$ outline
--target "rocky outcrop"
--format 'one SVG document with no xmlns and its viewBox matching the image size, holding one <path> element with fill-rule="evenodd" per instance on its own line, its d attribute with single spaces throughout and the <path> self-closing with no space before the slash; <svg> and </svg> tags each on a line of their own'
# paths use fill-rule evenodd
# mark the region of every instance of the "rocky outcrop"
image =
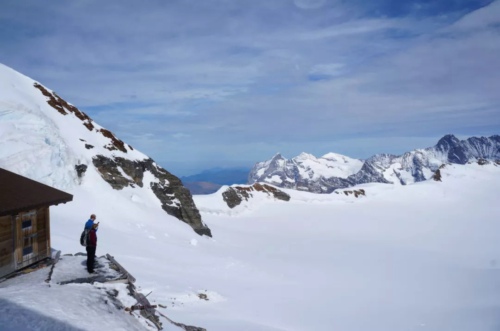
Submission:
<svg viewBox="0 0 500 331">
<path fill-rule="evenodd" d="M 233 208 L 241 204 L 243 200 L 247 201 L 252 198 L 254 193 L 257 192 L 268 193 L 266 194 L 271 195 L 276 199 L 286 201 L 290 201 L 290 196 L 286 193 L 272 186 L 265 184 L 256 183 L 250 186 L 236 186 L 230 187 L 222 193 L 223 199 L 230 208 Z"/>
<path fill-rule="evenodd" d="M 366 193 L 364 189 L 360 189 L 356 190 L 351 190 L 335 191 L 336 194 L 340 194 L 342 193 L 346 195 L 346 196 L 353 195 L 357 198 L 360 196 L 366 196 Z"/>
<path fill-rule="evenodd" d="M 490 163 L 490 162 L 484 159 L 481 158 L 477 160 L 477 164 L 480 165 L 485 165 Z"/>
<path fill-rule="evenodd" d="M 31 91 L 25 95 L 30 96 L 34 92 L 34 96 L 26 101 L 27 109 L 31 109 L 31 101 L 39 104 L 35 107 L 42 112 L 36 116 L 42 121 L 56 119 L 61 125 L 56 125 L 65 128 L 59 132 L 49 136 L 39 135 L 46 142 L 40 145 L 49 152 L 44 154 L 57 157 L 57 169 L 53 169 L 55 175 L 49 175 L 57 182 L 63 177 L 69 176 L 72 180 L 59 184 L 72 186 L 82 184 L 85 179 L 93 182 L 94 178 L 88 178 L 89 168 L 93 165 L 100 174 L 102 179 L 108 183 L 114 190 L 121 190 L 126 187 L 130 187 L 137 191 L 144 190 L 152 191 L 160 203 L 161 208 L 169 214 L 190 225 L 198 234 L 211 236 L 211 231 L 202 221 L 201 216 L 195 205 L 190 192 L 177 177 L 155 164 L 155 162 L 118 138 L 115 134 L 94 122 L 88 115 L 60 97 L 53 91 L 27 78 L 28 86 Z M 69 170 L 63 164 L 65 160 L 76 160 Z M 45 164 L 53 165 L 55 161 L 44 159 Z M 47 127 L 48 131 L 55 129 L 52 122 Z M 73 144 L 77 138 L 80 142 Z M 60 177 L 59 172 L 65 175 Z M 52 136 L 56 137 L 53 142 Z M 34 162 L 33 167 L 37 166 Z M 23 102 L 24 98 L 19 100 Z"/>
<path fill-rule="evenodd" d="M 233 208 L 239 205 L 243 200 L 248 201 L 248 200 L 250 196 L 247 190 L 245 189 L 241 189 L 241 187 L 229 187 L 226 191 L 222 193 L 223 199 L 225 201 L 229 208 Z"/>
<path fill-rule="evenodd" d="M 468 159 L 463 148 L 462 148 L 460 140 L 453 135 L 449 134 L 439 140 L 435 147 L 436 150 L 444 154 L 450 163 L 463 164 L 467 163 Z"/>
<path fill-rule="evenodd" d="M 34 82 L 34 87 L 38 89 L 47 99 L 47 103 L 53 108 L 63 115 L 67 115 L 72 112 L 77 118 L 81 120 L 83 125 L 90 131 L 94 131 L 95 127 L 91 118 L 85 113 L 58 96 L 55 92 L 50 91 L 40 84 Z M 124 153 L 127 153 L 126 145 L 131 151 L 133 148 L 129 145 L 127 145 L 121 140 L 116 137 L 111 131 L 103 128 L 95 130 L 110 140 L 110 143 L 103 147 L 111 151 L 118 150 Z M 94 147 L 94 146 L 86 144 L 85 146 L 88 150 Z"/>
<path fill-rule="evenodd" d="M 348 177 L 349 186 L 360 184 L 375 182 L 384 183 L 391 183 L 384 177 L 383 173 L 392 163 L 396 156 L 389 154 L 377 154 L 366 160 L 359 172 L 355 174 Z"/>
<path fill-rule="evenodd" d="M 143 187 L 144 172 L 149 171 L 158 181 L 150 183 L 150 187 L 153 192 L 160 201 L 163 210 L 169 214 L 190 225 L 197 234 L 202 235 L 212 236 L 211 231 L 202 221 L 199 211 L 195 205 L 190 191 L 184 187 L 180 179 L 159 166 L 151 158 L 139 161 L 118 157 L 110 158 L 100 155 L 93 157 L 93 163 L 101 175 L 101 177 L 115 189 L 120 190 L 128 186 L 134 187 L 136 186 Z"/>
<path fill-rule="evenodd" d="M 92 119 L 88 115 L 58 96 L 55 92 L 51 92 L 40 84 L 34 82 L 34 87 L 38 89 L 42 94 L 48 98 L 47 103 L 61 114 L 66 115 L 70 113 L 74 113 L 76 117 L 80 119 L 85 127 L 90 131 L 92 131 L 94 127 Z"/>
<path fill-rule="evenodd" d="M 442 177 L 440 170 L 441 169 L 437 169 L 432 177 L 433 180 L 436 181 L 441 181 Z"/>
<path fill-rule="evenodd" d="M 87 165 L 83 164 L 77 164 L 79 165 L 75 165 L 75 169 L 79 178 L 82 178 L 87 169 Z"/>
</svg>

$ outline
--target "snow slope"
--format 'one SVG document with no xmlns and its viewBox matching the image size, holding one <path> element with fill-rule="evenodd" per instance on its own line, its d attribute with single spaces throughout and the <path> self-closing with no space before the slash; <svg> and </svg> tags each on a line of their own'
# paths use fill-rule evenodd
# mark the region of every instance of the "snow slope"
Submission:
<svg viewBox="0 0 500 331">
<path fill-rule="evenodd" d="M 84 126 L 84 122 L 71 112 L 63 116 L 47 103 L 47 97 L 33 86 L 33 80 L 5 66 L 0 63 L 0 143 L 3 147 L 0 151 L 0 167 L 13 170 L 17 173 L 30 178 L 36 178 L 46 184 L 62 189 L 70 189 L 78 184 L 78 179 L 74 168 L 76 164 L 92 165 L 92 156 L 98 154 L 110 157 L 118 156 L 129 159 L 147 159 L 145 155 L 126 146 L 127 152 L 111 151 L 103 146 L 109 145 L 110 140 L 96 131 L 104 128 L 92 121 L 95 130 L 90 131 Z M 85 143 L 94 147 L 90 149 L 84 148 Z"/>
<path fill-rule="evenodd" d="M 229 246 L 227 256 L 235 260 L 226 269 L 227 285 L 239 294 L 237 303 L 232 300 L 231 308 L 250 321 L 267 320 L 266 326 L 256 330 L 496 330 L 500 324 L 498 313 L 500 306 L 499 250 L 500 226 L 497 222 L 500 210 L 494 206 L 499 197 L 500 167 L 491 165 L 483 167 L 476 165 L 453 165 L 442 169 L 443 182 L 428 181 L 409 186 L 367 184 L 359 186 L 367 191 L 367 197 L 358 199 L 334 194 L 322 195 L 286 190 L 292 197 L 290 203 L 264 200 L 236 207 L 232 212 L 219 202 L 217 195 L 196 197 L 196 204 L 221 236 L 216 242 Z"/>
<path fill-rule="evenodd" d="M 499 209 L 495 205 L 499 199 L 500 167 L 493 165 L 449 165 L 442 170 L 442 182 L 428 181 L 409 186 L 363 184 L 367 197 L 356 198 L 342 194 L 319 195 L 287 189 L 292 198 L 289 202 L 276 201 L 263 194 L 230 210 L 221 200 L 222 189 L 213 195 L 194 196 L 201 212 L 214 228 L 215 238 L 201 237 L 176 223 L 159 222 L 156 210 L 142 204 L 140 197 L 98 195 L 77 191 L 74 202 L 52 208 L 52 245 L 66 253 L 79 252 L 78 236 L 90 205 L 100 221 L 98 255 L 109 252 L 137 278 L 137 284 L 153 302 L 169 305 L 164 311 L 170 318 L 183 323 L 205 327 L 209 330 L 246 330 L 250 331 L 289 330 L 436 330 L 497 330 L 500 322 L 500 254 L 497 246 L 500 241 Z M 12 291 L 6 296 L 2 289 L 0 295 L 9 302 L 25 305 L 23 294 Z M 208 294 L 208 301 L 199 299 L 198 293 Z M 81 329 L 92 330 L 92 326 L 82 322 Z M 5 323 L 7 315 L 1 314 L 0 323 Z M 167 330 L 178 330 L 173 326 L 165 324 Z"/>
<path fill-rule="evenodd" d="M 0 167 L 71 193 L 83 186 L 90 192 L 97 192 L 93 189 L 99 184 L 101 194 L 113 194 L 125 187 L 128 195 L 136 197 L 161 210 L 166 221 L 177 221 L 172 215 L 191 226 L 197 233 L 210 235 L 210 230 L 203 222 L 193 202 L 190 192 L 184 187 L 179 179 L 162 168 L 148 157 L 117 138 L 114 134 L 99 125 L 86 115 L 45 87 L 29 78 L 5 66 L 0 64 L 0 147 Z"/>
</svg>

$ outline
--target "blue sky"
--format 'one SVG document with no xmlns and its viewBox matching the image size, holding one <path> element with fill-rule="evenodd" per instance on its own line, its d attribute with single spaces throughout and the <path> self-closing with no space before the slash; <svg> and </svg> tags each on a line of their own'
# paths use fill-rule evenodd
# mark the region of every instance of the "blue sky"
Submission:
<svg viewBox="0 0 500 331">
<path fill-rule="evenodd" d="M 319 156 L 331 151 L 362 159 L 383 152 L 398 154 L 415 148 L 432 146 L 443 134 L 452 133 L 460 137 L 500 134 L 500 0 L 429 0 L 421 1 L 385 0 L 229 0 L 73 1 L 3 0 L 0 13 L 0 61 L 49 87 L 128 143 L 147 154 L 176 175 L 187 175 L 212 167 L 247 166 L 271 158 L 277 151 L 290 158 L 304 151 Z"/>
</svg>

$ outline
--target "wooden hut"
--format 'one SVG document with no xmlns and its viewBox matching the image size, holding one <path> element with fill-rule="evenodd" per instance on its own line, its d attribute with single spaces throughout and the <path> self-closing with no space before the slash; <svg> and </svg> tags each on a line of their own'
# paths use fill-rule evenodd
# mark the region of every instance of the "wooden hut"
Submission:
<svg viewBox="0 0 500 331">
<path fill-rule="evenodd" d="M 49 207 L 56 204 L 69 202 L 73 199 L 72 195 L 0 168 L 0 277 L 4 276 L 41 260 L 51 256 L 50 231 L 50 218 Z"/>
</svg>

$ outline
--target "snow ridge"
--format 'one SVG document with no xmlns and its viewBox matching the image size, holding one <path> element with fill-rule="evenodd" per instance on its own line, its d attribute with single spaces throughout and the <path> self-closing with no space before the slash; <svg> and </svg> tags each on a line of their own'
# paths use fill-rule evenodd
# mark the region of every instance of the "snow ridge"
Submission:
<svg viewBox="0 0 500 331">
<path fill-rule="evenodd" d="M 157 205 L 167 213 L 188 224 L 200 235 L 211 235 L 210 229 L 204 224 L 188 190 L 177 177 L 155 164 L 153 160 L 116 137 L 113 133 L 96 123 L 86 114 L 60 97 L 53 91 L 28 77 L 0 64 L 0 146 L 0 167 L 59 189 L 71 192 L 82 186 L 90 190 L 96 187 L 96 181 L 103 181 L 110 185 L 106 188 L 116 192 L 129 187 L 143 195 L 154 199 Z M 152 180 L 143 180 L 149 170 L 154 175 Z"/>
<path fill-rule="evenodd" d="M 381 183 L 394 183 L 405 185 L 428 180 L 441 165 L 446 163 L 463 164 L 479 159 L 494 160 L 500 159 L 500 136 L 496 135 L 489 137 L 472 137 L 462 141 L 450 134 L 440 139 L 435 146 L 423 149 L 416 149 L 399 156 L 387 154 L 377 154 L 364 161 L 350 158 L 336 153 L 329 153 L 318 159 L 311 154 L 303 153 L 289 161 L 279 154 L 268 161 L 260 162 L 255 165 L 249 175 L 249 183 L 264 182 L 280 187 L 316 193 L 332 193 L 335 189 L 348 187 L 360 184 L 376 182 Z"/>
</svg>

